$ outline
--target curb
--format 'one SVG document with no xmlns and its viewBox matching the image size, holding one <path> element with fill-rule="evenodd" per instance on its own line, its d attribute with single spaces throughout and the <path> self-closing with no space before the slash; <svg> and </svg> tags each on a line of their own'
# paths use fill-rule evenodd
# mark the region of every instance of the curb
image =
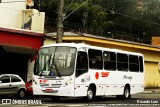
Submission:
<svg viewBox="0 0 160 107">
<path fill-rule="evenodd" d="M 142 93 L 160 93 L 160 90 L 151 90 L 153 91 L 147 90 L 149 91 L 145 91 Z"/>
</svg>

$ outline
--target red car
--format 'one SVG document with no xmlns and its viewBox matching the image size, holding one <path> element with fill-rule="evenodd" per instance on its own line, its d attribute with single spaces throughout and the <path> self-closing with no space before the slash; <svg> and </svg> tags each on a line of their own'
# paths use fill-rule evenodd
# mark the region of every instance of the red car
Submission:
<svg viewBox="0 0 160 107">
<path fill-rule="evenodd" d="M 26 94 L 29 95 L 33 95 L 32 82 L 32 80 L 30 80 L 30 81 L 26 83 Z"/>
</svg>

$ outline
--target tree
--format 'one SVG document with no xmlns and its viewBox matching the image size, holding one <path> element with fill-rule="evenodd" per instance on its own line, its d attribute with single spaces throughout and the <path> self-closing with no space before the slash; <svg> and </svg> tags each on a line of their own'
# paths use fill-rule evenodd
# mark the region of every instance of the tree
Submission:
<svg viewBox="0 0 160 107">
<path fill-rule="evenodd" d="M 84 26 L 88 28 L 89 29 L 96 30 L 98 29 L 104 31 L 104 28 L 107 28 L 107 26 L 111 26 L 112 25 L 112 21 L 108 20 L 106 20 L 108 15 L 108 12 L 104 11 L 106 10 L 104 9 L 98 4 L 93 4 L 92 1 L 88 1 L 90 2 L 86 3 L 73 14 L 67 19 L 67 22 L 71 22 L 73 23 L 71 24 L 75 23 L 75 26 L 77 22 L 79 26 L 80 27 L 84 27 Z M 68 14 L 73 11 L 80 5 L 81 5 L 82 2 L 74 2 L 70 7 L 67 14 Z M 68 23 L 65 25 L 68 26 L 66 25 L 70 23 Z"/>
<path fill-rule="evenodd" d="M 92 31 L 96 31 L 96 30 L 104 32 L 112 31 L 115 32 L 124 32 L 124 34 L 126 34 L 137 35 L 143 39 L 152 35 L 160 35 L 160 29 L 159 31 L 160 21 L 160 15 L 159 17 L 160 11 L 160 1 L 158 0 L 88 0 L 88 2 L 83 5 L 71 15 L 64 21 L 64 26 L 65 30 L 74 29 L 72 30 L 77 30 L 77 28 L 83 28 L 88 29 L 86 30 L 92 29 Z M 56 23 L 57 15 L 58 1 L 60 0 L 50 0 L 48 3 L 48 0 L 44 0 L 42 1 L 41 2 L 41 11 L 45 11 L 46 13 L 46 17 L 48 17 L 55 20 L 49 21 L 49 23 L 54 22 Z M 73 11 L 85 1 L 86 0 L 65 0 L 65 4 L 66 16 L 71 12 Z M 38 3 L 39 0 L 34 1 Z M 141 36 L 141 35 L 145 34 L 145 36 Z"/>
</svg>

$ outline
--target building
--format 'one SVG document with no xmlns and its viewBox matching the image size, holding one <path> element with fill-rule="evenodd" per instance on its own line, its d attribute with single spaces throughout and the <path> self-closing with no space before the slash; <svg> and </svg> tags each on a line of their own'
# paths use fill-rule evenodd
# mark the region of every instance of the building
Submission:
<svg viewBox="0 0 160 107">
<path fill-rule="evenodd" d="M 92 45 L 97 46 L 110 48 L 114 48 L 129 51 L 134 52 L 138 52 L 144 54 L 145 66 L 145 87 L 160 87 L 160 47 L 154 46 L 138 43 L 126 41 L 113 39 L 97 36 L 86 34 L 77 34 L 69 32 L 65 32 L 63 38 L 64 42 L 70 42 L 81 43 L 81 42 Z M 50 33 L 46 34 L 46 37 L 44 41 L 44 45 L 49 45 L 47 44 L 55 43 L 56 35 L 56 33 Z"/>
<path fill-rule="evenodd" d="M 45 32 L 44 31 L 44 25 L 45 13 L 43 12 L 39 12 L 38 10 L 34 9 L 26 9 L 27 5 L 26 7 L 26 1 L 24 0 L 0 0 L 0 17 L 1 15 L 0 20 L 1 20 L 0 23 L 0 27 L 4 28 L 15 29 L 27 31 L 41 33 Z"/>
<path fill-rule="evenodd" d="M 0 0 L 0 28 L 0 63 L 1 67 L 0 74 L 7 73 L 13 74 L 17 74 L 21 77 L 22 77 L 24 81 L 28 81 L 32 78 L 33 68 L 35 60 L 35 55 L 39 49 L 43 44 L 44 34 L 44 23 L 45 13 L 43 12 L 38 12 L 38 10 L 34 9 L 26 9 L 26 1 L 24 0 Z"/>
<path fill-rule="evenodd" d="M 155 46 L 159 46 L 160 48 L 160 37 L 158 36 L 153 36 L 152 39 L 152 45 Z"/>
</svg>

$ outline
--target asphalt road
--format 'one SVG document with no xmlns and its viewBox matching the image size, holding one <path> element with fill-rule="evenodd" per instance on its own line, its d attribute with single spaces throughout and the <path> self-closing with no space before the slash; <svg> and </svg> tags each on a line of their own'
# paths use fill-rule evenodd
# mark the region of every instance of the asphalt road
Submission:
<svg viewBox="0 0 160 107">
<path fill-rule="evenodd" d="M 53 107 L 58 106 L 56 107 L 73 106 L 77 106 L 81 107 L 88 106 L 96 106 L 100 107 L 105 106 L 111 107 L 109 106 L 137 106 L 135 107 L 142 106 L 160 106 L 160 93 L 148 93 L 150 94 L 145 93 L 142 93 L 138 94 L 132 95 L 132 98 L 128 100 L 119 100 L 114 97 L 116 96 L 109 96 L 99 99 L 96 100 L 92 102 L 87 102 L 87 101 L 80 98 L 64 98 L 57 102 L 56 101 L 52 101 L 52 99 L 48 97 L 39 97 L 20 99 L 13 99 L 15 98 L 9 99 L 11 98 L 7 99 L 7 100 L 2 98 L 1 100 L 0 98 L 0 106 L 7 107 L 18 107 L 16 106 L 23 107 L 21 106 L 26 107 L 30 106 L 39 107 Z M 8 102 L 7 103 L 11 103 L 10 104 L 6 104 L 6 102 L 8 100 Z"/>
</svg>

